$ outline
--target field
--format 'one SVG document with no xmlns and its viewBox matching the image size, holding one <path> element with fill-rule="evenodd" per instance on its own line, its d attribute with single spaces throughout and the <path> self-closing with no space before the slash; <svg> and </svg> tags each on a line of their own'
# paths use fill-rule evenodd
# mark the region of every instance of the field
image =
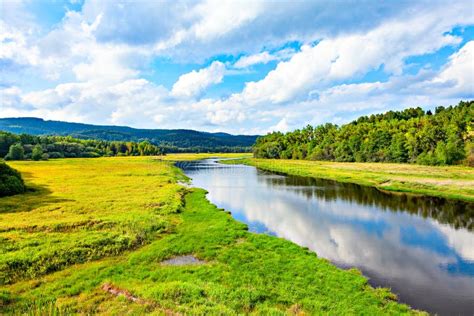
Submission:
<svg viewBox="0 0 474 316">
<path fill-rule="evenodd" d="M 283 160 L 246 158 L 227 161 L 226 163 L 242 163 L 252 165 L 262 169 L 289 174 L 334 180 L 375 187 L 381 190 L 434 196 L 469 201 L 474 201 L 474 168 L 461 166 L 426 166 L 410 164 L 380 163 L 350 163 L 319 161 L 295 160 Z"/>
<path fill-rule="evenodd" d="M 373 289 L 357 270 L 340 270 L 315 254 L 288 241 L 270 236 L 249 233 L 245 225 L 235 221 L 229 213 L 210 204 L 201 189 L 187 189 L 177 183 L 186 180 L 182 173 L 169 162 L 150 157 L 115 157 L 117 158 L 68 159 L 33 162 L 13 162 L 8 164 L 22 172 L 29 189 L 29 193 L 0 199 L 0 314 L 14 314 L 26 312 L 37 314 L 97 313 L 102 314 L 242 314 L 246 313 L 279 315 L 290 314 L 392 314 L 417 313 L 396 302 L 393 294 L 387 289 Z M 200 260 L 192 264 L 178 265 L 164 264 L 164 260 L 184 255 L 190 255 Z"/>
</svg>

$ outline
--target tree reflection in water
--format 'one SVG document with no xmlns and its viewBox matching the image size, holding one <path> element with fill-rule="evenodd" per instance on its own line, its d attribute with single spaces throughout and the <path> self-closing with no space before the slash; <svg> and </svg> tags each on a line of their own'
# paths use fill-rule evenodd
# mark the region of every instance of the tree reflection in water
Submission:
<svg viewBox="0 0 474 316">
<path fill-rule="evenodd" d="M 474 229 L 474 203 L 457 200 L 451 200 L 443 198 L 426 196 L 420 196 L 400 193 L 384 192 L 372 187 L 340 182 L 329 180 L 295 176 L 287 176 L 283 174 L 271 173 L 261 170 L 257 170 L 258 180 L 266 182 L 267 185 L 274 187 L 291 187 L 292 191 L 302 195 L 309 199 L 319 198 L 328 201 L 341 200 L 367 206 L 374 206 L 384 211 L 399 212 L 408 212 L 426 218 L 432 218 L 443 224 L 449 224 L 456 229 L 461 228 L 465 228 L 471 231 Z M 267 176 L 272 174 L 282 176 L 278 177 Z"/>
</svg>

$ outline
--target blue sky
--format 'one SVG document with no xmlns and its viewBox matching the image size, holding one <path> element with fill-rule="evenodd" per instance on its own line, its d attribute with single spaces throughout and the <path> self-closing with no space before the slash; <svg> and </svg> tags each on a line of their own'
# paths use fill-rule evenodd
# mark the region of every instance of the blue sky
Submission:
<svg viewBox="0 0 474 316">
<path fill-rule="evenodd" d="M 451 1 L 448 7 L 445 1 L 275 1 L 157 1 L 41 0 L 0 0 L 0 117 L 34 116 L 49 119 L 102 124 L 126 125 L 145 128 L 187 128 L 243 134 L 260 134 L 275 130 L 285 131 L 311 124 L 330 122 L 342 124 L 360 115 L 420 106 L 426 109 L 474 98 L 474 4 L 470 1 Z"/>
</svg>

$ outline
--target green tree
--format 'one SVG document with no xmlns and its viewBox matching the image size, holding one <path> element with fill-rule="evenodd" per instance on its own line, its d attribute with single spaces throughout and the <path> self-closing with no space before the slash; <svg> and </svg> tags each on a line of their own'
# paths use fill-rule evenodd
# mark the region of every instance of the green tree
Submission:
<svg viewBox="0 0 474 316">
<path fill-rule="evenodd" d="M 448 163 L 448 157 L 447 152 L 446 145 L 443 141 L 439 141 L 437 144 L 435 151 L 436 163 L 438 165 L 444 165 Z"/>
<path fill-rule="evenodd" d="M 32 151 L 32 155 L 31 158 L 36 161 L 41 160 L 43 156 L 43 150 L 40 144 L 37 145 L 36 144 Z"/>
<path fill-rule="evenodd" d="M 453 135 L 449 137 L 446 145 L 447 163 L 449 164 L 453 164 L 457 163 L 462 160 L 466 157 L 465 146 L 462 140 L 458 138 Z"/>
<path fill-rule="evenodd" d="M 408 157 L 408 153 L 406 144 L 406 140 L 405 136 L 401 133 L 398 133 L 392 138 L 390 146 L 390 155 L 391 161 L 400 163 L 407 162 Z"/>
<path fill-rule="evenodd" d="M 24 158 L 24 151 L 23 147 L 20 143 L 16 143 L 16 144 L 11 145 L 9 149 L 9 152 L 5 158 L 9 160 L 23 160 Z"/>
</svg>

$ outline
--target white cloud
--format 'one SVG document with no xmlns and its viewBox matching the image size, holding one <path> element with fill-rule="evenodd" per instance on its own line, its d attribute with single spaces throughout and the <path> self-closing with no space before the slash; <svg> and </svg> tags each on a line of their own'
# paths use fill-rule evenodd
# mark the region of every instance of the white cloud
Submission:
<svg viewBox="0 0 474 316">
<path fill-rule="evenodd" d="M 205 0 L 205 1 L 196 5 L 192 10 L 191 15 L 197 16 L 198 22 L 190 28 L 190 32 L 197 40 L 208 41 L 213 39 L 217 39 L 240 27 L 244 24 L 249 22 L 257 18 L 264 8 L 264 3 L 259 1 L 246 0 L 234 1 L 210 0 Z"/>
<path fill-rule="evenodd" d="M 240 57 L 238 61 L 234 63 L 233 67 L 240 69 L 249 67 L 258 64 L 266 64 L 272 61 L 276 61 L 285 60 L 289 59 L 291 56 L 295 54 L 295 50 L 290 48 L 286 48 L 278 51 L 276 53 L 272 54 L 266 51 L 256 54 L 244 56 Z"/>
<path fill-rule="evenodd" d="M 178 80 L 173 86 L 171 93 L 173 96 L 180 97 L 195 97 L 202 93 L 206 88 L 213 84 L 217 84 L 221 82 L 224 76 L 225 70 L 225 66 L 222 62 L 214 61 L 209 67 L 201 69 L 197 71 L 194 70 L 191 72 L 181 75 Z"/>
<path fill-rule="evenodd" d="M 433 83 L 441 83 L 452 82 L 454 86 L 450 89 L 450 93 L 463 94 L 469 95 L 470 97 L 474 97 L 474 41 L 470 41 L 464 45 L 461 49 L 450 57 L 450 60 L 443 70 L 433 81 Z"/>
<path fill-rule="evenodd" d="M 0 105 L 0 109 L 9 108 L 18 108 L 22 107 L 21 96 L 22 92 L 21 89 L 15 86 L 11 86 L 13 87 L 9 87 L 1 89 L 0 90 L 0 97 L 1 101 Z"/>
<path fill-rule="evenodd" d="M 275 131 L 277 131 L 286 132 L 290 130 L 287 118 L 285 117 L 284 116 L 276 125 L 272 127 L 270 127 L 270 130 Z"/>
<path fill-rule="evenodd" d="M 105 80 L 117 82 L 128 78 L 135 77 L 139 74 L 138 70 L 132 68 L 129 62 L 127 62 L 127 58 L 132 58 L 130 55 L 131 53 L 128 47 L 120 45 L 97 45 L 93 43 L 89 43 L 87 46 L 75 47 L 79 50 L 86 49 L 90 55 L 89 60 L 75 65 L 72 69 L 75 76 L 79 81 Z"/>
<path fill-rule="evenodd" d="M 401 74 L 403 67 L 403 61 L 406 57 L 435 51 L 444 46 L 458 44 L 461 40 L 451 35 L 443 35 L 446 31 L 451 29 L 457 23 L 458 19 L 441 18 L 437 15 L 424 14 L 416 16 L 409 21 L 393 21 L 384 24 L 365 34 L 356 34 L 343 36 L 332 39 L 325 39 L 313 46 L 305 45 L 301 48 L 301 52 L 297 53 L 288 61 L 282 62 L 262 80 L 255 82 L 249 82 L 242 93 L 245 100 L 250 103 L 268 102 L 279 103 L 308 98 L 314 90 L 325 89 L 335 82 L 342 80 L 360 76 L 383 65 L 385 70 L 394 74 Z M 449 17 L 463 15 L 462 10 L 451 10 Z"/>
<path fill-rule="evenodd" d="M 444 3 L 428 1 L 406 2 L 382 2 L 364 1 L 354 4 L 338 1 L 329 3 L 317 1 L 286 2 L 282 1 L 252 1 L 248 0 L 238 1 L 215 0 L 193 1 L 157 1 L 123 2 L 118 5 L 114 2 L 94 0 L 85 2 L 83 10 L 85 19 L 90 22 L 99 14 L 103 14 L 103 21 L 95 32 L 97 38 L 102 41 L 115 43 L 119 42 L 135 45 L 152 45 L 156 52 L 185 60 L 200 61 L 218 54 L 232 54 L 244 52 L 255 53 L 269 47 L 277 48 L 289 41 L 311 42 L 317 39 L 352 32 L 365 31 L 390 18 L 415 14 L 427 7 L 440 6 L 446 7 Z M 339 14 L 343 10 L 350 10 L 351 14 Z"/>
<path fill-rule="evenodd" d="M 39 61 L 39 52 L 37 48 L 31 46 L 28 42 L 27 34 L 16 28 L 11 26 L 0 20 L 0 60 L 10 60 L 15 63 L 22 65 L 37 65 Z"/>
<path fill-rule="evenodd" d="M 448 45 L 456 48 L 461 38 L 450 34 L 454 27 L 474 24 L 472 5 L 462 0 L 447 7 L 442 1 L 384 2 L 364 2 L 351 6 L 351 15 L 338 14 L 349 5 L 342 2 L 323 3 L 316 1 L 281 2 L 249 1 L 146 1 L 117 3 L 108 1 L 89 0 L 85 2 L 82 11 L 68 11 L 60 22 L 48 30 L 36 25 L 27 5 L 2 4 L 5 8 L 0 15 L 0 39 L 1 85 L 0 116 L 22 115 L 97 123 L 127 124 L 142 127 L 190 128 L 241 133 L 263 133 L 270 130 L 287 130 L 328 121 L 344 122 L 358 115 L 415 105 L 454 104 L 462 97 L 473 97 L 473 43 L 469 42 L 451 57 L 446 65 L 438 71 L 423 69 L 414 75 L 403 74 L 407 57 L 430 53 Z M 211 65 L 182 75 L 169 90 L 160 85 L 163 69 L 150 67 L 155 58 L 176 64 L 189 62 L 206 63 L 223 55 L 242 56 L 235 64 L 214 61 Z M 224 75 L 250 73 L 245 68 L 275 60 L 278 64 L 273 71 L 256 75 L 259 79 L 246 83 L 243 89 L 233 81 L 236 77 L 224 81 Z M 381 68 L 390 76 L 386 82 L 361 82 L 365 73 Z M 222 98 L 200 99 L 210 86 L 222 83 Z M 298 42 L 299 51 L 287 48 L 292 42 Z"/>
<path fill-rule="evenodd" d="M 246 68 L 253 65 L 258 64 L 265 64 L 269 62 L 277 59 L 275 56 L 271 55 L 267 52 L 262 52 L 262 53 L 246 56 L 241 57 L 234 65 L 234 67 L 239 68 Z"/>
</svg>

